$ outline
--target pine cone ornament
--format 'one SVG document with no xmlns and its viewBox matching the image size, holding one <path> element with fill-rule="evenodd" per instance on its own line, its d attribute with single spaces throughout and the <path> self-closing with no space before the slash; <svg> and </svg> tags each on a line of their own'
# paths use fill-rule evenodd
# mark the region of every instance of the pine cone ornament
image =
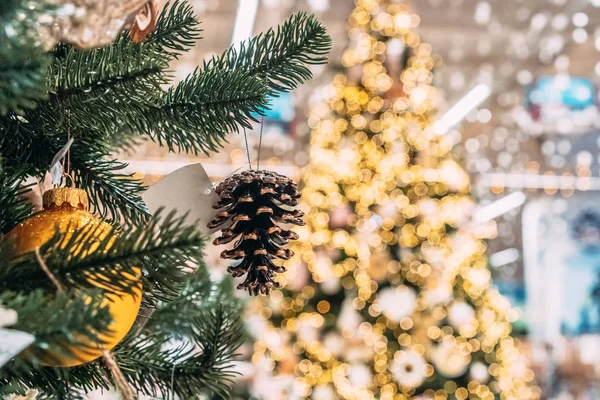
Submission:
<svg viewBox="0 0 600 400">
<path fill-rule="evenodd" d="M 298 235 L 293 231 L 282 229 L 278 223 L 304 226 L 303 212 L 292 207 L 297 206 L 300 195 L 296 184 L 290 179 L 271 171 L 249 170 L 232 176 L 226 179 L 217 186 L 216 191 L 220 199 L 213 207 L 219 210 L 215 219 L 207 225 L 212 229 L 225 226 L 220 235 L 214 242 L 215 245 L 227 244 L 237 239 L 233 249 L 222 251 L 221 259 L 243 260 L 238 265 L 229 267 L 228 271 L 235 277 L 246 275 L 245 281 L 237 288 L 247 290 L 252 295 L 269 294 L 272 288 L 281 286 L 273 280 L 275 273 L 283 273 L 286 269 L 273 263 L 274 258 L 289 260 L 295 254 L 289 249 L 281 248 L 291 240 L 298 240 Z"/>
</svg>

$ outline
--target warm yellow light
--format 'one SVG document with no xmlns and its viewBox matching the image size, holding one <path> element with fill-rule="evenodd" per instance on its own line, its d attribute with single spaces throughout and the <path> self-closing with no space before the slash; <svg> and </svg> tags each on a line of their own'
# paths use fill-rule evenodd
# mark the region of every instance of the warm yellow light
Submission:
<svg viewBox="0 0 600 400">
<path fill-rule="evenodd" d="M 420 21 L 403 2 L 359 0 L 348 22 L 352 45 L 343 55 L 342 65 L 353 68 L 350 75 L 339 74 L 321 91 L 326 101 L 310 111 L 307 122 L 310 129 L 310 164 L 303 172 L 303 206 L 308 226 L 298 230 L 301 240 L 293 246 L 297 256 L 287 267 L 297 275 L 290 282 L 291 291 L 275 291 L 272 297 L 273 316 L 283 316 L 282 328 L 269 327 L 256 347 L 253 362 L 264 362 L 269 355 L 284 365 L 288 354 L 299 356 L 293 393 L 299 399 L 313 395 L 317 387 L 328 386 L 339 399 L 404 400 L 415 398 L 416 390 L 396 379 L 389 368 L 396 350 L 410 350 L 426 359 L 422 374 L 433 381 L 440 368 L 461 373 L 473 353 L 483 352 L 489 365 L 490 383 L 472 382 L 463 387 L 443 376 L 444 385 L 421 392 L 427 399 L 492 399 L 501 395 L 510 400 L 539 399 L 539 389 L 529 383 L 534 379 L 531 370 L 514 368 L 519 362 L 518 344 L 510 338 L 510 324 L 518 315 L 491 288 L 491 278 L 486 266 L 484 238 L 494 237 L 498 230 L 493 222 L 468 232 L 464 227 L 475 205 L 468 195 L 471 188 L 468 175 L 453 158 L 451 137 L 435 135 L 431 128 L 436 92 L 432 85 L 434 66 L 441 62 L 412 30 Z M 386 68 L 386 58 L 392 49 L 391 38 L 413 54 L 399 77 Z M 395 313 L 377 299 L 381 291 L 407 285 L 417 296 L 390 296 Z M 439 367 L 433 353 L 439 348 L 452 349 Z M 473 305 L 474 317 L 468 307 L 452 308 L 455 301 Z M 330 299 L 338 295 L 346 300 L 341 306 Z M 494 182 L 496 192 L 503 190 L 505 182 Z M 291 349 L 284 352 L 286 340 Z"/>
</svg>

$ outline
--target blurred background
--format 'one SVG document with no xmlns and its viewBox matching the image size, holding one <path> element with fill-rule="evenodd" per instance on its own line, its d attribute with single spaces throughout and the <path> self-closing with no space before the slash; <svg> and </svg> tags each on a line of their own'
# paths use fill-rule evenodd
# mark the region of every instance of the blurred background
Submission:
<svg viewBox="0 0 600 400">
<path fill-rule="evenodd" d="M 600 0 L 414 0 L 410 6 L 420 18 L 417 34 L 432 47 L 436 62 L 434 77 L 440 121 L 436 128 L 455 140 L 454 155 L 471 175 L 472 193 L 480 207 L 479 212 L 496 221 L 497 235 L 487 244 L 494 283 L 520 312 L 520 318 L 515 324 L 515 332 L 521 337 L 546 399 L 600 399 L 600 251 L 600 144 L 596 86 L 600 79 Z M 192 0 L 205 32 L 197 47 L 173 65 L 173 74 L 181 79 L 207 58 L 246 38 L 282 22 L 297 10 L 314 12 L 333 36 L 334 49 L 329 66 L 315 69 L 315 80 L 294 93 L 277 98 L 265 119 L 261 166 L 297 178 L 299 168 L 306 164 L 309 139 L 308 108 L 320 99 L 320 91 L 342 67 L 342 54 L 348 43 L 346 21 L 354 6 L 354 0 Z M 149 185 L 184 165 L 201 161 L 215 182 L 248 164 L 242 135 L 229 137 L 230 143 L 217 155 L 195 158 L 167 153 L 151 143 L 143 143 L 138 150 L 122 157 Z M 256 160 L 260 126 L 248 133 L 251 159 Z M 446 117 L 462 123 L 453 127 Z"/>
</svg>

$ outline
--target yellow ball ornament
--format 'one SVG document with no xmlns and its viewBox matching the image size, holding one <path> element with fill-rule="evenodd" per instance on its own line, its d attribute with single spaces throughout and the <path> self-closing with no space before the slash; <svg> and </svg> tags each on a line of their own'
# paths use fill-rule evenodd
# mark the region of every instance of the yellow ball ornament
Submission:
<svg viewBox="0 0 600 400">
<path fill-rule="evenodd" d="M 90 227 L 98 230 L 98 239 L 102 240 L 109 235 L 114 235 L 112 226 L 88 212 L 88 200 L 86 192 L 80 189 L 70 188 L 58 188 L 44 192 L 43 201 L 44 210 L 34 215 L 14 228 L 8 235 L 15 245 L 15 253 L 20 254 L 30 252 L 41 246 L 54 236 L 57 228 L 64 233 L 68 230 L 71 234 L 77 230 Z M 72 357 L 68 357 L 63 354 L 57 354 L 47 351 L 47 357 L 41 362 L 45 365 L 57 367 L 70 367 L 80 365 L 94 360 L 101 356 L 105 350 L 110 350 L 122 340 L 134 324 L 141 304 L 142 294 L 141 271 L 137 268 L 135 276 L 128 274 L 123 274 L 123 280 L 136 280 L 136 285 L 131 294 L 122 294 L 106 293 L 102 304 L 107 305 L 113 321 L 108 327 L 108 332 L 99 335 L 103 343 L 82 343 L 81 348 L 77 347 L 71 348 Z M 100 289 L 103 285 L 96 284 Z"/>
</svg>

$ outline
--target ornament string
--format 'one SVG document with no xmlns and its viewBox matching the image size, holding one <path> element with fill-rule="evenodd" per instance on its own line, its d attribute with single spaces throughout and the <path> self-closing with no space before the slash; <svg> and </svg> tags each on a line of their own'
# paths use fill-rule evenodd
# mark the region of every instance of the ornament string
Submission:
<svg viewBox="0 0 600 400">
<path fill-rule="evenodd" d="M 256 169 L 259 170 L 260 168 L 260 159 L 262 144 L 263 135 L 264 127 L 264 122 L 265 118 L 262 116 L 260 125 L 259 142 L 258 148 L 257 165 Z M 248 141 L 247 132 L 246 128 L 244 126 L 243 130 L 246 150 L 247 157 L 248 161 L 249 169 L 252 170 L 252 164 L 249 145 Z"/>
<path fill-rule="evenodd" d="M 124 400 L 135 400 L 135 396 L 132 389 L 125 378 L 114 357 L 110 351 L 103 351 L 103 357 L 105 364 L 110 371 L 116 385 Z M 46 264 L 40 252 L 40 248 L 39 246 L 35 248 L 35 256 L 41 268 L 55 286 L 59 292 L 64 293 L 65 289 Z"/>
<path fill-rule="evenodd" d="M 59 292 L 63 293 L 65 292 L 64 288 L 60 282 L 48 267 L 43 258 L 40 252 L 40 248 L 39 246 L 35 248 L 35 255 L 39 265 L 44 272 L 55 286 Z"/>
<path fill-rule="evenodd" d="M 70 108 L 67 108 L 67 138 L 69 142 L 71 138 L 71 115 Z M 66 174 L 70 176 L 71 160 L 71 154 L 70 147 L 67 152 L 67 165 Z M 74 183 L 73 181 L 72 179 L 72 183 Z"/>
<path fill-rule="evenodd" d="M 244 126 L 243 130 L 245 142 L 247 156 L 248 160 L 249 168 L 252 169 L 252 165 L 251 160 L 249 147 L 248 143 L 247 132 L 245 127 Z"/>
<path fill-rule="evenodd" d="M 263 133 L 264 127 L 264 121 L 265 119 L 264 114 L 261 119 L 261 123 L 259 137 L 258 155 L 257 160 L 257 170 L 260 170 L 260 159 L 262 144 Z"/>
<path fill-rule="evenodd" d="M 115 359 L 113 355 L 110 351 L 103 351 L 103 359 L 105 364 L 110 371 L 112 375 L 116 385 L 124 400 L 135 400 L 135 396 L 132 390 L 124 376 Z"/>
<path fill-rule="evenodd" d="M 175 371 L 177 364 L 175 363 L 173 363 L 171 374 L 170 388 L 172 393 L 172 399 L 175 400 L 176 398 L 174 387 Z"/>
<path fill-rule="evenodd" d="M 229 173 L 224 179 L 227 179 L 236 174 L 240 171 L 246 167 L 251 170 L 252 169 L 252 165 L 253 164 L 249 163 L 241 166 L 235 170 Z M 212 189 L 215 190 L 215 189 L 219 184 L 218 182 L 214 182 L 212 186 Z"/>
</svg>

